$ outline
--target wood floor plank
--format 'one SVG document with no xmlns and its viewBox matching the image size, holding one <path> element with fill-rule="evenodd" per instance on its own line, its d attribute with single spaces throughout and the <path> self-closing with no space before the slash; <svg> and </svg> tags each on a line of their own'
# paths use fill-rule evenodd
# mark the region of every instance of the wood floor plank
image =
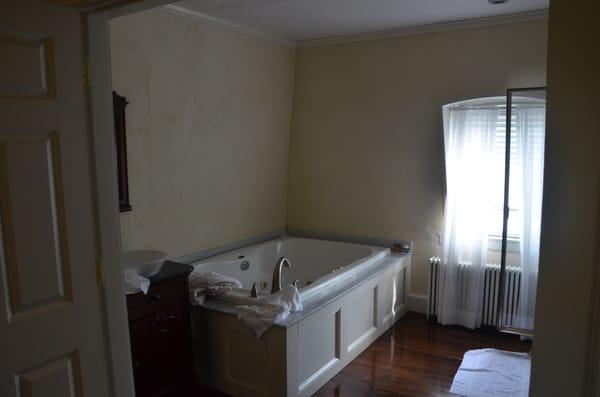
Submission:
<svg viewBox="0 0 600 397">
<path fill-rule="evenodd" d="M 472 349 L 493 348 L 512 351 L 527 352 L 531 350 L 531 343 L 520 341 L 519 336 L 497 332 L 493 330 L 479 330 L 475 331 L 460 327 L 451 327 L 429 324 L 424 315 L 409 312 L 354 360 L 319 390 L 313 397 L 435 397 L 456 396 L 449 391 L 453 378 L 465 352 Z M 197 386 L 189 394 L 178 393 L 177 396 L 203 396 L 226 397 L 226 395 Z"/>
<path fill-rule="evenodd" d="M 532 348 L 530 342 L 521 342 L 518 336 L 501 333 L 494 330 L 482 330 L 474 331 L 459 327 L 449 327 L 430 324 L 426 320 L 424 314 L 408 313 L 316 393 L 314 397 L 346 397 L 379 396 L 409 397 L 432 396 L 453 396 L 449 391 L 453 378 L 465 352 L 469 350 L 489 347 L 512 351 L 527 352 Z"/>
</svg>

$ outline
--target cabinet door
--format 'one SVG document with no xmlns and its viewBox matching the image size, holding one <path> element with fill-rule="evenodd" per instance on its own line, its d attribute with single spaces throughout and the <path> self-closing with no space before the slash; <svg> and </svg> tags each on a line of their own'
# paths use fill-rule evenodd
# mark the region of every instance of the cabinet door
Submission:
<svg viewBox="0 0 600 397">
<path fill-rule="evenodd" d="M 151 395 L 176 383 L 190 374 L 191 364 L 191 346 L 185 305 L 173 305 L 153 314 L 141 318 L 131 323 L 131 340 L 137 396 Z"/>
</svg>

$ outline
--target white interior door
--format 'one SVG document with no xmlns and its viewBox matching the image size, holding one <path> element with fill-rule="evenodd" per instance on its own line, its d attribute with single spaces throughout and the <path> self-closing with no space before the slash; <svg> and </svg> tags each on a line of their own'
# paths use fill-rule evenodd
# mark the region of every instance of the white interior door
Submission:
<svg viewBox="0 0 600 397">
<path fill-rule="evenodd" d="M 17 396 L 106 396 L 110 395 L 100 292 L 95 273 L 94 234 L 91 195 L 90 153 L 85 88 L 82 81 L 83 33 L 81 16 L 77 10 L 32 0 L 1 0 L 0 5 L 0 323 L 0 395 L 4 397 Z"/>
</svg>

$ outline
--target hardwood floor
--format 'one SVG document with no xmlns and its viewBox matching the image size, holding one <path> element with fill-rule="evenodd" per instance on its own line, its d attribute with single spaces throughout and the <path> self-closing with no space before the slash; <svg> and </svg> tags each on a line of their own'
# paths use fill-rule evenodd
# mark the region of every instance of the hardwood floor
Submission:
<svg viewBox="0 0 600 397">
<path fill-rule="evenodd" d="M 512 351 L 529 352 L 532 343 L 520 341 L 518 336 L 502 333 L 492 330 L 482 330 L 474 331 L 459 327 L 451 327 L 428 324 L 424 315 L 415 313 L 408 313 L 316 393 L 313 397 L 362 397 L 379 396 L 402 397 L 441 396 L 453 396 L 449 391 L 454 375 L 460 364 L 464 353 L 469 350 L 490 347 Z M 199 388 L 189 396 L 202 396 L 227 397 L 223 394 Z"/>
<path fill-rule="evenodd" d="M 461 327 L 449 327 L 429 324 L 423 314 L 407 313 L 404 317 L 316 393 L 313 397 L 405 396 L 409 397 L 430 396 L 453 396 L 449 391 L 454 375 L 460 364 L 464 353 L 469 350 L 490 347 L 512 351 L 529 352 L 532 343 L 520 341 L 518 336 L 487 330 L 472 331 Z"/>
</svg>

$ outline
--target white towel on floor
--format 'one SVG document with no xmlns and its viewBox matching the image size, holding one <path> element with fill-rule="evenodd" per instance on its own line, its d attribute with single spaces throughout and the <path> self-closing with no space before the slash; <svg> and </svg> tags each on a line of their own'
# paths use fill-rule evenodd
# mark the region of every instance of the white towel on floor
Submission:
<svg viewBox="0 0 600 397">
<path fill-rule="evenodd" d="M 259 304 L 250 306 L 236 306 L 237 317 L 253 330 L 259 339 L 275 322 L 286 319 L 291 312 L 299 312 L 303 310 L 301 297 L 296 286 L 292 285 L 284 286 L 278 293 L 260 298 Z"/>
<path fill-rule="evenodd" d="M 455 376 L 450 392 L 469 397 L 527 397 L 529 393 L 530 367 L 530 356 L 526 353 L 509 352 L 495 349 L 479 349 L 469 351 L 464 354 L 463 360 Z"/>
<path fill-rule="evenodd" d="M 229 292 L 234 288 L 242 288 L 241 282 L 237 279 L 214 272 L 200 272 L 194 271 L 188 276 L 190 296 L 190 300 L 193 305 L 199 305 L 203 304 L 207 296 L 211 296 L 220 295 Z"/>
<path fill-rule="evenodd" d="M 129 269 L 124 271 L 124 279 L 125 291 L 127 295 L 137 293 L 141 291 L 145 294 L 148 292 L 150 285 L 149 279 L 138 274 L 135 270 Z"/>
</svg>

